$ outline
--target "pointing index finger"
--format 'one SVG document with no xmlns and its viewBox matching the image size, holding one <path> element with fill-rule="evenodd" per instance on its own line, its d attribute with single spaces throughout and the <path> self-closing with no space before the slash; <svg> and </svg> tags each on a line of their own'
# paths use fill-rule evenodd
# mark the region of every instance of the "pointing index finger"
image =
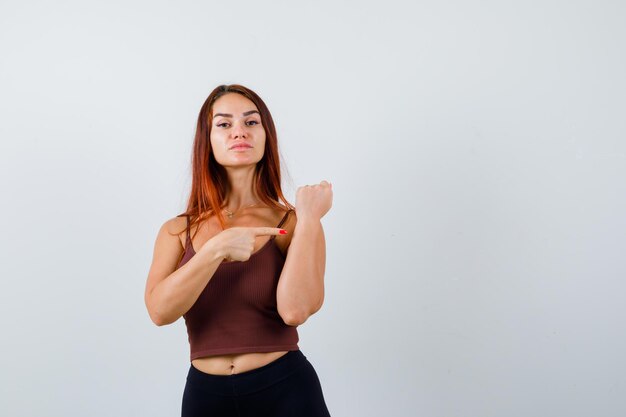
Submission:
<svg viewBox="0 0 626 417">
<path fill-rule="evenodd" d="M 254 230 L 255 235 L 258 236 L 269 235 L 273 235 L 286 234 L 287 232 L 285 229 L 272 227 L 255 227 Z"/>
</svg>

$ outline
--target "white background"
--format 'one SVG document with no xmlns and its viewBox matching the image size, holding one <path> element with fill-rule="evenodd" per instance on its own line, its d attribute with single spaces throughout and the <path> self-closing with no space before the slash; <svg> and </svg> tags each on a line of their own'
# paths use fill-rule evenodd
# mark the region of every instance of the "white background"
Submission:
<svg viewBox="0 0 626 417">
<path fill-rule="evenodd" d="M 179 416 L 189 351 L 183 319 L 162 328 L 151 323 L 142 296 L 159 225 L 183 211 L 190 185 L 190 155 L 197 114 L 208 93 L 219 84 L 242 83 L 264 98 L 277 124 L 286 195 L 293 204 L 296 187 L 326 180 L 333 182 L 334 206 L 323 219 L 327 243 L 326 295 L 324 307 L 299 328 L 301 349 L 317 370 L 332 417 L 405 416 L 435 417 L 622 416 L 626 414 L 625 260 L 626 238 L 626 6 L 620 1 L 377 1 L 173 2 L 157 1 L 47 2 L 2 0 L 0 7 L 0 89 L 1 289 L 0 416 Z"/>
</svg>

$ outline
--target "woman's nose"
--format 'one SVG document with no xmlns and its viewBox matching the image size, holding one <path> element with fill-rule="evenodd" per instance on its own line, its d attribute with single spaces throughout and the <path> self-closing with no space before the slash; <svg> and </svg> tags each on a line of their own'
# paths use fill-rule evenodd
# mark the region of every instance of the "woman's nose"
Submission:
<svg viewBox="0 0 626 417">
<path fill-rule="evenodd" d="M 233 135 L 235 138 L 240 137 L 245 137 L 247 134 L 246 130 L 244 126 L 240 124 L 235 124 L 233 127 L 233 132 L 232 130 Z"/>
</svg>

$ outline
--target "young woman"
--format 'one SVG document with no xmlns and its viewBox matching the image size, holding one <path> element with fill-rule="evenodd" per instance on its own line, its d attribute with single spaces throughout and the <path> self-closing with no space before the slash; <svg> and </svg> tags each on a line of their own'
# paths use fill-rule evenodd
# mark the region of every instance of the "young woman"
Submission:
<svg viewBox="0 0 626 417">
<path fill-rule="evenodd" d="M 326 181 L 297 188 L 295 207 L 288 203 L 282 193 L 277 136 L 270 112 L 257 94 L 242 85 L 221 85 L 211 92 L 200 111 L 193 150 L 191 191 L 186 212 L 165 222 L 158 233 L 145 291 L 145 303 L 152 321 L 159 326 L 170 324 L 184 316 L 188 335 L 191 362 L 182 399 L 182 416 L 273 416 L 329 416 L 318 376 L 312 365 L 299 349 L 297 328 L 322 307 L 324 297 L 325 239 L 320 219 L 330 210 L 332 202 L 332 185 Z"/>
</svg>

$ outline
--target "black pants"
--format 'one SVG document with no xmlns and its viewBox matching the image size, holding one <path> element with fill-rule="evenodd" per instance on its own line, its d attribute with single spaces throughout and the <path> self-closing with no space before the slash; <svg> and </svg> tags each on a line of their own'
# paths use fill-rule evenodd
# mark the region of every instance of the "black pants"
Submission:
<svg viewBox="0 0 626 417">
<path fill-rule="evenodd" d="M 319 378 L 312 365 L 300 350 L 289 352 L 266 365 L 243 373 L 228 375 L 214 375 L 203 372 L 191 365 L 188 373 L 182 401 L 182 417 L 245 417 L 249 416 L 260 417 L 283 417 L 287 416 L 308 417 L 330 417 L 324 398 Z"/>
</svg>

